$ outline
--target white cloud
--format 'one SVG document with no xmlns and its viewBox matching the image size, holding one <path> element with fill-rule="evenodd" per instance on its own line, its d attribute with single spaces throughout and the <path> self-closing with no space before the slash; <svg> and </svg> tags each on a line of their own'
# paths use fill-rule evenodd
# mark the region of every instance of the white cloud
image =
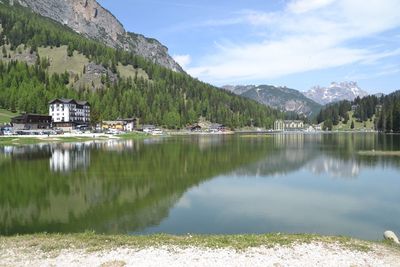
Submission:
<svg viewBox="0 0 400 267">
<path fill-rule="evenodd" d="M 356 0 L 340 0 L 336 1 L 328 0 L 296 0 L 288 3 L 284 11 L 272 13 L 266 13 L 255 11 L 244 11 L 236 22 L 241 21 L 247 24 L 250 29 L 256 28 L 260 36 L 267 36 L 260 40 L 245 40 L 241 43 L 225 43 L 216 45 L 215 52 L 208 55 L 186 69 L 190 74 L 207 81 L 220 83 L 232 81 L 246 81 L 275 78 L 292 74 L 335 67 L 356 63 L 365 64 L 373 64 L 384 58 L 400 55 L 398 50 L 388 51 L 376 44 L 364 45 L 363 40 L 396 28 L 400 27 L 400 0 L 372 0 L 368 1 Z"/>
<path fill-rule="evenodd" d="M 391 64 L 387 65 L 383 65 L 378 67 L 371 73 L 361 73 L 357 71 L 359 70 L 352 70 L 354 71 L 346 76 L 346 80 L 357 80 L 355 81 L 367 80 L 373 78 L 377 78 L 387 76 L 395 75 L 399 73 L 400 73 L 400 66 L 399 66 L 395 64 Z"/>
<path fill-rule="evenodd" d="M 253 25 L 266 25 L 274 23 L 276 21 L 278 14 L 274 13 L 268 13 L 260 12 L 252 10 L 247 10 L 243 12 L 242 11 L 243 18 L 244 16 L 244 21 L 246 21 Z"/>
<path fill-rule="evenodd" d="M 290 2 L 287 7 L 288 11 L 294 13 L 301 14 L 299 13 L 304 13 L 325 7 L 334 2 L 336 0 L 296 0 L 291 2 Z"/>
<path fill-rule="evenodd" d="M 186 68 L 191 62 L 191 56 L 186 54 L 187 55 L 174 55 L 173 57 L 176 62 L 184 69 L 186 69 Z"/>
</svg>

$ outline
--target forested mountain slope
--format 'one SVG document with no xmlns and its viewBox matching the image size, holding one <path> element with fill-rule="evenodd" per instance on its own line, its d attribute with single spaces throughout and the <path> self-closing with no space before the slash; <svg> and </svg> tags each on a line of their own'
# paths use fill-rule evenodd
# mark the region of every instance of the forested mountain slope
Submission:
<svg viewBox="0 0 400 267">
<path fill-rule="evenodd" d="M 47 103 L 51 98 L 64 97 L 87 99 L 92 105 L 93 122 L 105 119 L 114 119 L 118 117 L 139 117 L 142 123 L 153 123 L 173 128 L 177 128 L 197 121 L 200 115 L 211 121 L 222 123 L 231 127 L 241 127 L 252 123 L 256 126 L 271 127 L 275 118 L 281 115 L 279 112 L 248 99 L 218 89 L 210 85 L 197 80 L 184 73 L 176 72 L 151 62 L 130 52 L 112 48 L 98 42 L 85 38 L 65 26 L 43 17 L 34 14 L 29 10 L 22 7 L 0 3 L 0 46 L 2 50 L 0 68 L 0 108 L 29 112 L 47 113 Z M 61 64 L 75 59 L 83 66 L 82 70 L 76 69 L 67 69 L 67 64 Z M 67 50 L 67 55 L 58 56 L 63 60 L 56 64 L 56 56 L 63 47 Z M 93 76 L 101 77 L 96 80 L 90 78 L 91 71 Z"/>
<path fill-rule="evenodd" d="M 285 87 L 277 87 L 270 85 L 261 85 L 257 86 L 253 85 L 248 85 L 244 86 L 224 86 L 223 89 L 231 91 L 239 95 L 255 100 L 260 103 L 270 107 L 278 109 L 285 112 L 290 112 L 292 113 L 309 117 L 315 116 L 321 109 L 321 105 L 303 95 L 300 91 L 293 89 Z"/>
<path fill-rule="evenodd" d="M 14 2 L 30 8 L 34 12 L 54 20 L 89 38 L 103 43 L 111 47 L 130 51 L 147 59 L 155 63 L 176 71 L 183 72 L 181 68 L 168 53 L 168 48 L 163 45 L 158 41 L 152 38 L 147 38 L 140 34 L 127 32 L 115 16 L 105 9 L 95 0 L 15 0 Z"/>
<path fill-rule="evenodd" d="M 331 129 L 335 126 L 341 123 L 350 125 L 349 129 L 355 129 L 354 125 L 358 122 L 363 124 L 365 128 L 370 128 L 366 126 L 371 123 L 374 129 L 385 132 L 400 132 L 400 91 L 397 91 L 391 94 L 378 97 L 374 95 L 367 96 L 362 98 L 358 97 L 353 101 L 342 101 L 328 106 L 321 110 L 321 111 L 317 117 L 317 123 L 325 122 L 324 123 L 326 129 Z M 351 114 L 355 121 L 350 119 L 349 114 Z"/>
</svg>

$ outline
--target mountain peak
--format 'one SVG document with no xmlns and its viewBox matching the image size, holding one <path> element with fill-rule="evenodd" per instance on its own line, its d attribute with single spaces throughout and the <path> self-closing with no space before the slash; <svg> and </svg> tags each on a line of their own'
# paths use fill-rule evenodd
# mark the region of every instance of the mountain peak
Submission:
<svg viewBox="0 0 400 267">
<path fill-rule="evenodd" d="M 317 103 L 312 100 L 307 98 L 300 92 L 294 89 L 291 89 L 285 86 L 259 85 L 242 85 L 236 86 L 228 85 L 221 88 L 228 90 L 236 94 L 255 100 L 260 103 L 286 112 L 292 112 L 300 115 L 311 116 L 319 111 L 321 106 Z"/>
<path fill-rule="evenodd" d="M 353 81 L 347 81 L 343 82 L 333 82 L 327 87 L 315 86 L 311 88 L 311 89 L 304 93 L 304 95 L 313 100 L 323 105 L 334 102 L 345 100 L 353 101 L 357 97 L 363 97 L 368 95 L 368 93 L 360 88 L 357 83 Z"/>
<path fill-rule="evenodd" d="M 139 55 L 155 63 L 165 67 L 183 73 L 183 69 L 173 59 L 168 53 L 168 49 L 155 39 L 149 38 L 139 34 L 130 33 L 125 30 L 122 24 L 113 14 L 103 7 L 95 0 L 11 0 L 10 4 L 17 2 L 21 5 L 29 8 L 34 12 L 45 17 L 47 17 L 67 26 L 76 32 L 84 36 L 101 42 L 108 46 L 133 52 L 134 54 Z"/>
</svg>

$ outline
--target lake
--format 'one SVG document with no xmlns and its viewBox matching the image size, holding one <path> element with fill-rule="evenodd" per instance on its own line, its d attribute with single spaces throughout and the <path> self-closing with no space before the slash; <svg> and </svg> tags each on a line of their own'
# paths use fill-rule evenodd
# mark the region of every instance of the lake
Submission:
<svg viewBox="0 0 400 267">
<path fill-rule="evenodd" d="M 189 233 L 211 234 L 267 233 L 271 232 L 294 233 L 315 233 L 327 235 L 343 235 L 372 240 L 381 239 L 384 231 L 389 229 L 400 233 L 400 156 L 374 156 L 360 155 L 358 151 L 373 150 L 400 151 L 400 136 L 369 133 L 352 134 L 300 134 L 208 136 L 193 136 L 150 139 L 139 141 L 115 141 L 32 145 L 28 146 L 0 146 L 0 235 L 9 235 L 44 232 L 72 233 L 90 231 L 109 234 L 147 234 L 156 233 L 185 234 Z"/>
</svg>

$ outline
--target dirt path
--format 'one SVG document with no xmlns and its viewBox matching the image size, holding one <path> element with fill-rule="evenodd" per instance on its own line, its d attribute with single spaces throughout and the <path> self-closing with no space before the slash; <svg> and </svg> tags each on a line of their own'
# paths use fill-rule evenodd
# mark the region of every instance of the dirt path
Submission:
<svg viewBox="0 0 400 267">
<path fill-rule="evenodd" d="M 309 244 L 297 244 L 286 247 L 278 246 L 272 248 L 262 247 L 250 248 L 243 251 L 231 249 L 183 248 L 168 246 L 137 249 L 128 247 L 124 247 L 94 252 L 77 249 L 69 249 L 45 252 L 31 247 L 0 248 L 0 266 L 80 266 L 100 266 L 105 267 L 118 266 L 275 266 L 350 266 L 400 266 L 400 258 L 399 251 L 382 245 L 373 245 L 370 251 L 360 251 L 342 247 L 340 244 L 330 243 L 314 242 Z"/>
</svg>

